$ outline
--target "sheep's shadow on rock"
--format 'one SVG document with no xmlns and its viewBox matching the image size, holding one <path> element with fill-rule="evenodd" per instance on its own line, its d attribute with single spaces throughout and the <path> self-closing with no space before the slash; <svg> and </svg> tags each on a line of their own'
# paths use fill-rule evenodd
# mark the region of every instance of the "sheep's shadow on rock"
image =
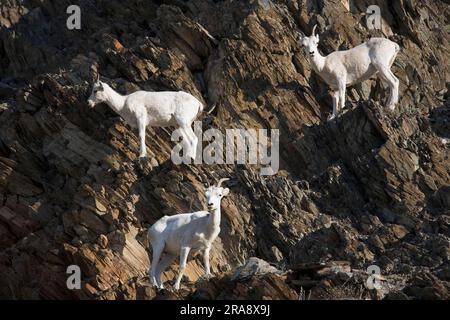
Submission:
<svg viewBox="0 0 450 320">
<path fill-rule="evenodd" d="M 431 111 L 428 119 L 430 124 L 431 129 L 435 132 L 436 135 L 442 138 L 446 139 L 450 139 L 450 96 L 443 105 L 437 108 L 436 108 Z"/>
<path fill-rule="evenodd" d="M 450 186 L 444 186 L 436 190 L 431 196 L 427 196 L 426 211 L 431 213 L 438 217 L 442 215 L 450 215 Z"/>
<path fill-rule="evenodd" d="M 373 175 L 377 169 L 374 158 L 377 151 L 386 141 L 374 125 L 369 115 L 375 112 L 380 112 L 380 106 L 372 103 L 361 103 L 339 115 L 337 119 L 310 126 L 304 126 L 299 132 L 299 138 L 294 140 L 294 147 L 297 152 L 295 171 L 300 179 L 308 181 L 311 190 L 321 195 L 320 202 L 324 211 L 338 215 L 342 213 L 346 217 L 349 210 L 355 214 L 370 202 L 365 190 L 367 181 L 364 181 L 362 177 L 366 176 L 368 171 Z"/>
</svg>

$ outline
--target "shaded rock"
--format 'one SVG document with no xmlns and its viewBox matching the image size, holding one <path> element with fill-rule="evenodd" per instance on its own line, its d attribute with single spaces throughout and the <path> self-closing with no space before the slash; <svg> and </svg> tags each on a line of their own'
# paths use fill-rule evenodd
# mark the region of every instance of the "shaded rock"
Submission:
<svg viewBox="0 0 450 320">
<path fill-rule="evenodd" d="M 403 292 L 407 295 L 415 299 L 428 300 L 445 299 L 449 299 L 450 295 L 450 283 L 444 281 L 440 281 L 437 277 L 432 274 L 428 272 L 421 272 L 414 276 Z"/>
</svg>

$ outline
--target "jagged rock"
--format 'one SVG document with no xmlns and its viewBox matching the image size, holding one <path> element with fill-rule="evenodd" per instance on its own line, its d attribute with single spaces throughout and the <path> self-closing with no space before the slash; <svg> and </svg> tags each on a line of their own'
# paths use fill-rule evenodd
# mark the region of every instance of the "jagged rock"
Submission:
<svg viewBox="0 0 450 320">
<path fill-rule="evenodd" d="M 407 295 L 415 299 L 428 300 L 443 299 L 447 300 L 450 296 L 450 283 L 445 281 L 440 281 L 437 277 L 432 274 L 428 272 L 423 272 L 414 276 L 409 284 L 403 291 Z"/>
<path fill-rule="evenodd" d="M 14 88 L 7 84 L 0 82 L 0 99 L 4 99 L 12 97 L 15 92 Z"/>
<path fill-rule="evenodd" d="M 282 272 L 265 261 L 261 259 L 255 257 L 251 257 L 244 266 L 238 268 L 232 276 L 232 280 L 239 280 L 247 278 L 253 276 L 258 275 L 262 275 L 270 273 L 280 273 Z"/>
<path fill-rule="evenodd" d="M 231 280 L 227 275 L 220 278 L 214 278 L 209 281 L 203 281 L 198 283 L 196 291 L 183 297 L 189 299 L 237 299 L 260 300 L 298 299 L 298 293 L 287 283 L 285 275 L 269 272 L 269 273 L 257 275 L 252 275 L 244 279 L 240 279 L 235 281 Z"/>
</svg>

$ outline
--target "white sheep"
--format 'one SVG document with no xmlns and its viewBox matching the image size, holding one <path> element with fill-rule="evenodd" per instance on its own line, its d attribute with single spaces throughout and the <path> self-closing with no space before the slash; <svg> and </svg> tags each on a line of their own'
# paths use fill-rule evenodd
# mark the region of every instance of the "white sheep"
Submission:
<svg viewBox="0 0 450 320">
<path fill-rule="evenodd" d="M 172 126 L 179 127 L 184 141 L 188 144 L 188 156 L 195 160 L 198 140 L 191 127 L 193 122 L 203 110 L 203 104 L 196 98 L 190 94 L 182 91 L 163 91 L 159 92 L 137 91 L 128 95 L 121 95 L 114 90 L 107 84 L 101 81 L 97 78 L 93 86 L 92 92 L 88 100 L 89 107 L 93 107 L 99 103 L 105 103 L 113 110 L 117 113 L 133 128 L 137 128 L 139 132 L 140 144 L 140 158 L 146 158 L 146 146 L 145 142 L 146 126 L 161 127 L 165 127 Z"/>
<path fill-rule="evenodd" d="M 346 87 L 359 83 L 368 79 L 373 75 L 378 74 L 383 82 L 387 83 L 390 89 L 390 95 L 387 107 L 393 111 L 398 100 L 399 81 L 394 75 L 390 69 L 400 49 L 399 45 L 385 38 L 373 38 L 351 49 L 342 51 L 336 51 L 324 57 L 318 51 L 319 35 L 315 35 L 316 24 L 313 29 L 310 37 L 301 37 L 300 40 L 306 54 L 309 56 L 312 67 L 331 88 L 334 92 L 333 97 L 333 114 L 329 117 L 329 121 L 335 118 L 337 114 L 337 109 L 342 110 L 345 104 L 345 95 Z"/>
<path fill-rule="evenodd" d="M 179 273 L 174 286 L 175 290 L 179 289 L 181 280 L 184 273 L 189 253 L 204 250 L 204 259 L 205 277 L 211 277 L 209 258 L 209 253 L 213 242 L 219 234 L 220 230 L 221 211 L 220 207 L 222 198 L 229 194 L 229 188 L 221 188 L 221 183 L 230 179 L 224 178 L 218 181 L 217 186 L 208 186 L 205 190 L 205 195 L 208 206 L 208 211 L 200 211 L 192 213 L 187 213 L 170 216 L 164 216 L 152 225 L 148 232 L 148 238 L 153 250 L 151 266 L 149 273 L 150 280 L 155 287 L 163 288 L 160 277 L 163 272 L 167 269 L 179 254 L 180 265 Z"/>
</svg>

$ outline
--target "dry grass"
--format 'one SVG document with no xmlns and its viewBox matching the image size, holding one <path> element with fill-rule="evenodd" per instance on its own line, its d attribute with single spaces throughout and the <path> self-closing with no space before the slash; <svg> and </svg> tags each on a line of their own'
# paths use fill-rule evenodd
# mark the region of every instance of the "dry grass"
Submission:
<svg viewBox="0 0 450 320">
<path fill-rule="evenodd" d="M 364 300 L 371 299 L 368 291 L 361 285 L 356 286 L 354 285 L 347 285 L 343 284 L 345 285 L 335 286 L 327 289 L 320 293 L 317 297 L 317 299 L 324 300 Z"/>
</svg>

